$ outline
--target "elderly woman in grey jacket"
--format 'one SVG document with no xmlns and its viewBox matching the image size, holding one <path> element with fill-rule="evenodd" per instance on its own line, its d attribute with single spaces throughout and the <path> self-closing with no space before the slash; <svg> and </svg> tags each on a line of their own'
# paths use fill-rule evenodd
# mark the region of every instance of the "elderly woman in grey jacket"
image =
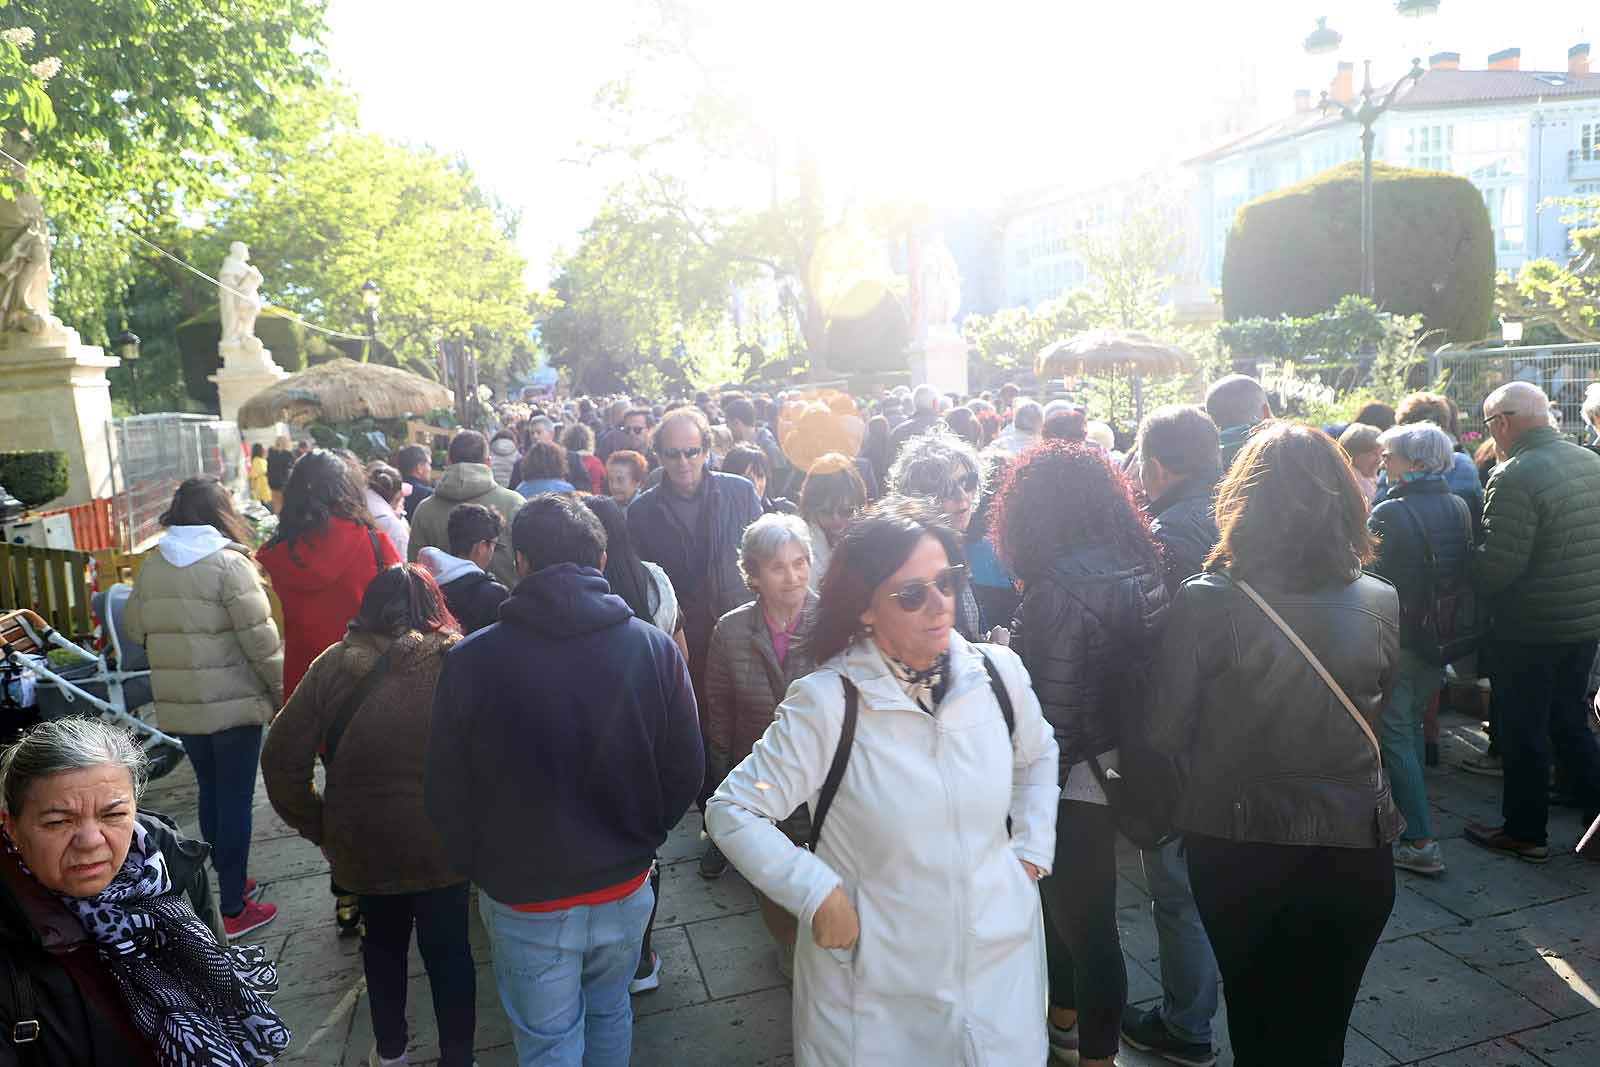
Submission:
<svg viewBox="0 0 1600 1067">
<path fill-rule="evenodd" d="M 770 726 L 790 684 L 815 668 L 806 645 L 806 621 L 814 615 L 817 598 L 810 590 L 812 547 L 806 523 L 796 515 L 768 514 L 749 526 L 741 540 L 740 567 L 757 599 L 722 616 L 713 633 L 708 656 L 705 721 L 710 760 L 707 773 L 713 787 L 746 756 Z M 764 920 L 780 950 L 780 969 L 789 973 L 796 930 L 794 917 L 758 893 Z M 803 805 L 779 825 L 796 844 L 805 842 L 810 820 Z M 710 878 L 721 876 L 727 863 L 713 843 L 702 858 L 701 875 Z"/>
<path fill-rule="evenodd" d="M 122 621 L 130 636 L 148 649 L 156 714 L 163 729 L 180 737 L 197 777 L 201 835 L 212 846 L 225 932 L 231 940 L 273 920 L 277 908 L 249 900 L 256 886 L 246 875 L 252 827 L 251 813 L 263 727 L 283 704 L 283 646 L 259 572 L 247 546 L 252 534 L 233 506 L 231 495 L 214 477 L 195 477 L 182 482 L 161 522 L 167 531 L 141 567 Z"/>
</svg>

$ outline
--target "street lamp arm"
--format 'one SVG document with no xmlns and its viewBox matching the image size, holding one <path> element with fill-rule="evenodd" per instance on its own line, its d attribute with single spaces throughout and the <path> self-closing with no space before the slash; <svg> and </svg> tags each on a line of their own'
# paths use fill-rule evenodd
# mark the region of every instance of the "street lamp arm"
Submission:
<svg viewBox="0 0 1600 1067">
<path fill-rule="evenodd" d="M 1419 80 L 1425 73 L 1418 59 L 1414 59 L 1412 69 L 1404 76 L 1397 80 L 1386 95 L 1385 99 L 1377 109 L 1379 113 L 1387 111 L 1394 102 L 1400 91 L 1409 83 L 1413 83 Z"/>
<path fill-rule="evenodd" d="M 1360 121 L 1356 112 L 1349 106 L 1343 102 L 1334 100 L 1327 92 L 1323 90 L 1320 103 L 1320 108 L 1324 114 L 1336 111 L 1347 121 L 1356 122 Z"/>
</svg>

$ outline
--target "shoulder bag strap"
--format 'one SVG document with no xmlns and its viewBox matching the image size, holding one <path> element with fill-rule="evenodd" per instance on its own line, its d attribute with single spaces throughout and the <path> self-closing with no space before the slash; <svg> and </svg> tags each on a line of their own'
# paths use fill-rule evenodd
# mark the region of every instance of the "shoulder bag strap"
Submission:
<svg viewBox="0 0 1600 1067">
<path fill-rule="evenodd" d="M 380 657 L 378 661 L 356 685 L 344 702 L 324 738 L 322 759 L 325 768 L 331 767 L 340 741 L 355 715 L 382 677 L 391 660 L 396 646 L 392 644 Z"/>
<path fill-rule="evenodd" d="M 35 1007 L 35 996 L 32 981 L 19 962 L 12 960 L 0 953 L 0 971 L 8 972 L 13 998 L 15 1016 L 4 1036 L 16 1049 L 21 1062 L 31 1064 L 38 1062 L 34 1054 L 41 1027 Z"/>
<path fill-rule="evenodd" d="M 821 790 L 815 810 L 812 814 L 810 831 L 807 847 L 812 852 L 816 851 L 825 818 L 839 787 L 849 759 L 859 712 L 859 694 L 855 685 L 847 678 L 841 677 L 844 695 L 844 712 L 839 741 Z"/>
<path fill-rule="evenodd" d="M 990 680 L 991 688 L 1002 712 L 1009 735 L 1014 737 L 1015 729 L 1015 718 L 1013 705 L 1007 689 L 999 673 L 998 669 L 988 655 L 979 651 Z"/>
<path fill-rule="evenodd" d="M 1401 504 L 1401 510 L 1407 514 L 1409 522 L 1416 530 L 1423 544 L 1425 565 L 1436 566 L 1437 562 L 1436 552 L 1427 533 L 1425 525 L 1413 509 L 1409 507 L 1403 497 L 1394 497 Z"/>
<path fill-rule="evenodd" d="M 1235 580 L 1235 585 L 1248 596 L 1263 613 L 1291 642 L 1313 668 L 1328 687 L 1339 699 L 1342 705 L 1359 727 L 1370 743 L 1380 767 L 1382 763 L 1381 748 L 1371 727 L 1342 688 L 1317 657 L 1298 635 L 1260 595 L 1247 582 Z"/>
<path fill-rule="evenodd" d="M 380 572 L 384 569 L 384 565 L 380 548 L 375 531 L 372 527 L 368 527 L 367 531 L 375 565 L 375 571 Z"/>
</svg>

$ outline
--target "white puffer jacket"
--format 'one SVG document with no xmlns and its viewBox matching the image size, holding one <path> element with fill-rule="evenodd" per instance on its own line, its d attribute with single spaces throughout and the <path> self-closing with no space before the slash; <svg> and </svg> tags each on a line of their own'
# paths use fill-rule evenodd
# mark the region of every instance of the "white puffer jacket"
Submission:
<svg viewBox="0 0 1600 1067">
<path fill-rule="evenodd" d="M 282 703 L 283 644 L 255 563 L 246 547 L 230 541 L 210 526 L 170 528 L 141 567 L 123 615 L 124 628 L 149 654 L 155 707 L 160 727 L 169 733 L 210 734 L 238 726 L 268 723 Z"/>
<path fill-rule="evenodd" d="M 1010 693 L 1017 722 L 1010 739 L 977 647 L 952 634 L 950 687 L 933 716 L 912 703 L 873 644 L 859 643 L 792 685 L 771 727 L 708 802 L 705 822 L 714 841 L 752 885 L 800 918 L 793 1002 L 796 1067 L 909 1064 L 931 1067 L 1038 1067 L 1046 1062 L 1044 949 L 1039 897 L 1020 860 L 1050 870 L 1058 795 L 1056 745 L 1019 659 L 1007 649 L 984 645 Z M 838 744 L 844 704 L 841 675 L 852 679 L 861 694 L 853 749 L 815 854 L 794 846 L 775 824 L 804 802 L 814 805 Z M 817 907 L 840 884 L 860 917 L 860 939 L 852 952 L 819 949 L 808 929 Z"/>
<path fill-rule="evenodd" d="M 498 484 L 505 487 L 514 487 L 510 477 L 519 458 L 519 454 L 516 443 L 508 438 L 498 438 L 490 443 L 489 465 Z"/>
</svg>

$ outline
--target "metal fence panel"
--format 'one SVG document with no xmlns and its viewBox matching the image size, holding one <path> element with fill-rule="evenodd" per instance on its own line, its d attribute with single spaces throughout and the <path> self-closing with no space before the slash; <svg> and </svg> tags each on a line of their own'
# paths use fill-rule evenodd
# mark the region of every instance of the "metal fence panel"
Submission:
<svg viewBox="0 0 1600 1067">
<path fill-rule="evenodd" d="M 1540 387 L 1560 409 L 1563 431 L 1571 435 L 1584 436 L 1586 429 L 1580 412 L 1587 385 L 1600 381 L 1600 344 L 1572 344 L 1549 346 L 1523 346 L 1465 351 L 1444 351 L 1436 354 L 1435 380 L 1441 372 L 1448 375 L 1445 391 L 1460 407 L 1460 430 L 1483 430 L 1482 405 L 1488 395 L 1500 386 L 1519 379 Z"/>
<path fill-rule="evenodd" d="M 240 433 L 235 423 L 205 416 L 163 413 L 113 420 L 112 435 L 115 445 L 117 524 L 125 550 L 138 551 L 160 535 L 159 516 L 166 510 L 177 487 L 188 477 L 213 475 L 239 495 L 247 490 L 247 468 Z"/>
</svg>

